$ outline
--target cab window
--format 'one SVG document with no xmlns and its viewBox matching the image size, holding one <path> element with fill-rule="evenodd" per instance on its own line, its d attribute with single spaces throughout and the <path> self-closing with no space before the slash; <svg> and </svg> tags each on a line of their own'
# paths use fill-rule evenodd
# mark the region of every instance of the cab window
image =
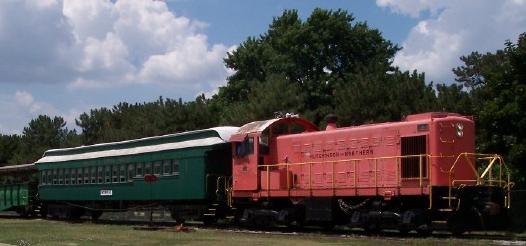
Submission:
<svg viewBox="0 0 526 246">
<path fill-rule="evenodd" d="M 254 153 L 254 138 L 252 137 L 248 137 L 242 142 L 240 142 L 236 143 L 236 156 L 241 157 L 243 157 Z"/>
</svg>

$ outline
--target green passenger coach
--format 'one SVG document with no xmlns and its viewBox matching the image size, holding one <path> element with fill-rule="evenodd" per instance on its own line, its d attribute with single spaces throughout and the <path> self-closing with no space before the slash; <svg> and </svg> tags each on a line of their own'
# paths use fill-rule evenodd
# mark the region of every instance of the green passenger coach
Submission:
<svg viewBox="0 0 526 246">
<path fill-rule="evenodd" d="M 43 210 L 53 217 L 77 218 L 85 214 L 90 215 L 96 220 L 104 211 L 113 211 L 155 206 L 171 210 L 173 219 L 202 218 L 206 215 L 216 217 L 221 215 L 210 211 L 221 211 L 220 207 L 225 207 L 227 201 L 224 189 L 220 189 L 231 175 L 230 146 L 227 142 L 231 135 L 237 131 L 238 127 L 218 127 L 207 129 L 120 142 L 99 144 L 65 149 L 58 149 L 46 151 L 43 157 L 36 162 L 40 177 L 39 190 L 40 198 L 44 205 Z"/>
<path fill-rule="evenodd" d="M 39 212 L 39 206 L 37 192 L 38 177 L 36 168 L 34 164 L 21 164 L 23 165 L 6 166 L 0 167 L 0 212 L 7 211 L 14 211 L 24 217 L 26 216 L 35 215 Z"/>
</svg>

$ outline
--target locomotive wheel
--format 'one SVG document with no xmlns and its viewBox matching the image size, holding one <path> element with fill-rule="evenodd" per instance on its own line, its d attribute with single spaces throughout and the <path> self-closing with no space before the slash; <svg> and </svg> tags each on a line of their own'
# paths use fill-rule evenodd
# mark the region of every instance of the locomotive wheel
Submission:
<svg viewBox="0 0 526 246">
<path fill-rule="evenodd" d="M 332 230 L 335 226 L 335 224 L 333 222 L 329 221 L 327 222 L 320 222 L 319 226 L 324 230 L 328 230 L 326 231 Z"/>
<path fill-rule="evenodd" d="M 466 218 L 461 218 L 463 217 L 455 214 L 448 219 L 447 224 L 448 227 L 450 232 L 455 236 L 459 236 L 466 232 L 467 231 L 467 227 L 464 220 L 466 220 Z"/>
<path fill-rule="evenodd" d="M 416 230 L 417 234 L 424 237 L 427 237 L 431 235 L 433 230 L 429 224 L 423 224 L 419 226 L 418 226 Z"/>
</svg>

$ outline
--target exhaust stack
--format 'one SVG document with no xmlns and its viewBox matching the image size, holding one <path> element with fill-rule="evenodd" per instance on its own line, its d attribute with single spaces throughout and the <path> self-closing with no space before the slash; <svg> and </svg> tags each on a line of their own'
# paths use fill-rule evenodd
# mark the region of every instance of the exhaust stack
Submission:
<svg viewBox="0 0 526 246">
<path fill-rule="evenodd" d="M 326 120 L 327 124 L 325 131 L 326 129 L 326 131 L 338 129 L 337 128 L 336 124 L 337 120 L 337 116 L 332 114 L 330 114 L 326 116 Z"/>
</svg>

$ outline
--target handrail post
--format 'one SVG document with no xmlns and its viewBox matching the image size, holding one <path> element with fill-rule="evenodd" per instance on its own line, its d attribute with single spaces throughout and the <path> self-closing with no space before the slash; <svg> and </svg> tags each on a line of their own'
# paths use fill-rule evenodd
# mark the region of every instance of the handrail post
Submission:
<svg viewBox="0 0 526 246">
<path fill-rule="evenodd" d="M 424 156 L 420 155 L 419 158 L 419 187 L 422 188 L 423 186 L 423 179 L 422 181 L 423 175 L 423 166 L 422 168 L 423 162 L 422 157 Z"/>
<path fill-rule="evenodd" d="M 312 162 L 309 162 L 309 195 L 312 196 Z"/>
<path fill-rule="evenodd" d="M 267 196 L 270 197 L 270 180 L 269 165 L 267 165 L 266 168 L 267 184 Z"/>
<path fill-rule="evenodd" d="M 399 155 L 397 158 L 396 156 L 397 166 L 397 173 L 396 171 L 397 179 L 397 187 L 400 188 L 401 186 L 401 162 L 400 158 L 401 158 Z"/>
<path fill-rule="evenodd" d="M 355 195 L 357 195 L 357 179 L 356 181 L 357 175 L 356 162 L 358 161 L 354 160 L 352 161 L 353 165 L 353 180 L 355 192 Z"/>
<path fill-rule="evenodd" d="M 332 185 L 333 195 L 335 195 L 335 163 L 333 160 L 332 165 Z"/>
<path fill-rule="evenodd" d="M 286 180 L 287 190 L 289 194 L 290 197 L 290 184 L 289 165 L 290 164 L 286 163 Z"/>
<path fill-rule="evenodd" d="M 377 177 L 378 167 L 377 163 L 378 165 L 378 159 L 375 158 L 374 161 L 375 166 L 374 167 L 374 173 L 375 185 L 376 195 L 378 195 L 378 182 Z"/>
<path fill-rule="evenodd" d="M 431 170 L 434 168 L 428 168 L 433 166 L 432 164 L 433 160 L 433 159 L 431 155 L 427 155 L 427 157 L 429 161 L 427 162 L 428 167 L 427 169 L 429 174 L 428 181 L 429 184 L 426 186 L 429 187 L 429 209 L 432 209 L 433 207 L 433 184 L 432 180 L 433 174 Z"/>
</svg>

